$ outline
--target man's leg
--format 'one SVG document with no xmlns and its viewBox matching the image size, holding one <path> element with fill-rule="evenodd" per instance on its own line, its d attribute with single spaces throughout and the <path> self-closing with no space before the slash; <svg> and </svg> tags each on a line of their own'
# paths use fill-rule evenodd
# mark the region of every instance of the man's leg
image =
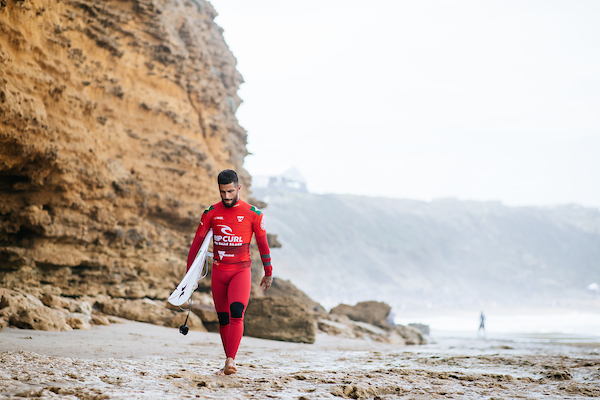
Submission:
<svg viewBox="0 0 600 400">
<path fill-rule="evenodd" d="M 216 312 L 217 312 L 219 323 L 219 330 L 225 353 L 227 355 L 227 339 L 230 326 L 229 303 L 227 296 L 228 288 L 228 271 L 223 271 L 213 268 L 211 275 L 211 289 Z"/>
<path fill-rule="evenodd" d="M 229 311 L 230 318 L 229 331 L 227 336 L 226 351 L 226 357 L 235 359 L 243 334 L 244 328 L 243 319 L 246 308 L 248 304 L 251 288 L 251 268 L 247 267 L 236 271 L 234 276 L 230 280 L 228 289 Z"/>
</svg>

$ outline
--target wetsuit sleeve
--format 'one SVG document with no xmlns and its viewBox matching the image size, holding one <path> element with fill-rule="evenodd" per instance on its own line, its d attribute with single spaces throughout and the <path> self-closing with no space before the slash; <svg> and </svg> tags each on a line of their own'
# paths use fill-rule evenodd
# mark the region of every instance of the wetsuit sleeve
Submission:
<svg viewBox="0 0 600 400">
<path fill-rule="evenodd" d="M 192 264 L 210 228 L 210 219 L 208 209 L 203 213 L 200 223 L 198 227 L 193 241 L 190 248 L 188 255 L 186 272 L 188 271 Z"/>
<path fill-rule="evenodd" d="M 261 236 L 257 236 L 256 238 L 263 266 L 265 272 L 265 276 L 271 276 L 272 272 L 271 257 L 267 239 L 267 234 Z"/>
<path fill-rule="evenodd" d="M 261 257 L 265 274 L 265 276 L 272 276 L 272 268 L 270 250 L 268 243 L 267 236 L 262 212 L 255 220 L 253 224 L 253 228 L 256 238 L 257 243 Z"/>
</svg>

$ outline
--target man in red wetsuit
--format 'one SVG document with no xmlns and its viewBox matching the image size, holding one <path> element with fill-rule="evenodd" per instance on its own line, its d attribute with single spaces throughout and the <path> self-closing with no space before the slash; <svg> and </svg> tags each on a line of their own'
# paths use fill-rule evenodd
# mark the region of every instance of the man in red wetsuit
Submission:
<svg viewBox="0 0 600 400">
<path fill-rule="evenodd" d="M 232 170 L 224 170 L 218 176 L 219 191 L 222 201 L 207 208 L 203 214 L 188 255 L 187 268 L 189 269 L 199 250 L 210 228 L 213 228 L 213 266 L 211 276 L 211 287 L 215 306 L 218 316 L 220 333 L 226 356 L 225 366 L 216 374 L 229 375 L 236 372 L 235 358 L 243 333 L 243 319 L 245 310 L 248 304 L 251 288 L 251 270 L 250 243 L 254 232 L 264 268 L 264 275 L 260 284 L 265 290 L 271 286 L 273 278 L 270 254 L 262 211 L 238 198 L 240 189 L 237 173 Z"/>
</svg>

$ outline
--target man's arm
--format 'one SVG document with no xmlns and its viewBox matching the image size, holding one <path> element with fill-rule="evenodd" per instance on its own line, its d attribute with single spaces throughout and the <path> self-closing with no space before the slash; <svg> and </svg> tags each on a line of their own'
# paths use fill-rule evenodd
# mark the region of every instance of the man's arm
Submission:
<svg viewBox="0 0 600 400">
<path fill-rule="evenodd" d="M 210 218 L 206 215 L 208 215 L 208 208 L 203 214 L 200 223 L 198 227 L 193 241 L 190 247 L 187 260 L 187 265 L 186 272 L 188 271 L 192 264 L 207 234 L 210 229 Z"/>
<path fill-rule="evenodd" d="M 258 247 L 263 265 L 264 271 L 264 275 L 260 283 L 264 290 L 268 289 L 271 285 L 273 280 L 272 275 L 272 265 L 271 260 L 270 249 L 268 244 L 267 235 L 264 222 L 263 221 L 263 215 L 261 212 L 256 219 L 253 225 L 253 229 L 255 234 Z"/>
</svg>

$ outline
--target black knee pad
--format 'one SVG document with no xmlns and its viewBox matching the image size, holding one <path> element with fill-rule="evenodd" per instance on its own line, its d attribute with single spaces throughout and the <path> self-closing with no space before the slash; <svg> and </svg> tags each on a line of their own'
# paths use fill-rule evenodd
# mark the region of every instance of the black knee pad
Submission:
<svg viewBox="0 0 600 400">
<path fill-rule="evenodd" d="M 228 325 L 229 323 L 229 313 L 225 312 L 217 312 L 219 323 L 221 325 Z"/>
<path fill-rule="evenodd" d="M 235 302 L 230 305 L 231 317 L 234 318 L 242 318 L 243 316 L 244 307 L 245 307 L 243 303 L 237 302 Z"/>
</svg>

